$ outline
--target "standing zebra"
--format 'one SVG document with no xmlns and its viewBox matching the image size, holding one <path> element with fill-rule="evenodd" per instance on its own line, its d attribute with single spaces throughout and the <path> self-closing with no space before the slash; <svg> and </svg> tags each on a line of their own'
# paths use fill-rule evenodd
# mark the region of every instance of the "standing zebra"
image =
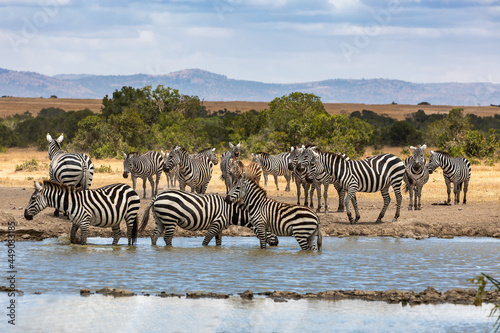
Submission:
<svg viewBox="0 0 500 333">
<path fill-rule="evenodd" d="M 189 156 L 195 158 L 206 157 L 212 162 L 213 165 L 217 165 L 218 163 L 218 159 L 216 155 L 215 150 L 217 148 L 207 148 L 202 150 L 198 153 L 196 154 L 192 154 Z"/>
<path fill-rule="evenodd" d="M 278 236 L 294 236 L 302 250 L 321 250 L 322 240 L 319 217 L 309 208 L 304 206 L 294 205 L 276 201 L 267 197 L 265 190 L 244 175 L 232 188 L 226 198 L 226 202 L 235 202 L 242 199 L 249 212 L 251 222 L 260 241 L 260 248 L 266 248 L 266 233 L 272 233 Z M 314 243 L 314 240 L 317 235 L 317 247 Z"/>
<path fill-rule="evenodd" d="M 454 183 L 454 193 L 455 197 L 454 204 L 459 204 L 460 200 L 460 192 L 463 186 L 464 195 L 463 200 L 463 204 L 466 204 L 466 196 L 471 175 L 471 167 L 469 161 L 465 158 L 461 157 L 453 158 L 447 152 L 439 151 L 431 151 L 431 156 L 427 167 L 430 174 L 439 166 L 443 169 L 443 174 L 447 189 L 448 198 L 447 200 L 447 204 L 451 204 L 451 200 L 450 196 L 451 190 L 451 183 Z"/>
<path fill-rule="evenodd" d="M 24 215 L 27 220 L 32 220 L 34 216 L 47 207 L 53 207 L 62 211 L 67 214 L 72 223 L 71 236 L 71 242 L 76 243 L 76 232 L 81 227 L 81 244 L 86 246 L 89 226 L 111 227 L 113 232 L 113 245 L 117 245 L 120 238 L 120 221 L 125 218 L 127 227 L 128 245 L 134 245 L 137 238 L 138 223 L 137 214 L 140 207 L 140 199 L 136 192 L 129 186 L 125 184 L 115 184 L 91 190 L 83 190 L 46 180 L 41 185 L 35 181 L 35 189 L 25 210 Z"/>
<path fill-rule="evenodd" d="M 416 210 L 421 210 L 421 195 L 423 186 L 428 182 L 429 176 L 429 172 L 427 168 L 423 150 L 427 148 L 425 144 L 418 147 L 409 146 L 414 152 L 413 156 L 407 157 L 404 162 L 406 170 L 403 179 L 406 185 L 406 191 L 409 191 L 410 197 L 408 210 L 412 210 L 413 207 Z"/>
<path fill-rule="evenodd" d="M 134 191 L 136 188 L 136 181 L 137 177 L 142 178 L 143 182 L 143 198 L 146 198 L 146 179 L 148 179 L 152 188 L 152 198 L 158 193 L 158 187 L 163 168 L 164 161 L 162 155 L 155 151 L 149 151 L 141 155 L 136 152 L 131 152 L 127 154 L 123 153 L 124 161 L 124 168 L 123 177 L 127 179 L 129 172 L 131 175 Z M 153 176 L 156 176 L 156 184 L 153 180 Z"/>
<path fill-rule="evenodd" d="M 384 202 L 383 207 L 375 223 L 381 223 L 391 199 L 389 193 L 389 189 L 392 185 L 396 198 L 397 204 L 396 212 L 393 222 L 399 218 L 402 198 L 401 191 L 401 185 L 405 169 L 404 164 L 398 157 L 391 154 L 384 154 L 375 156 L 362 160 L 351 160 L 341 153 L 316 152 L 312 149 L 312 154 L 323 163 L 326 172 L 331 176 L 333 181 L 338 183 L 347 193 L 345 200 L 345 206 L 349 220 L 351 224 L 357 223 L 360 217 L 356 197 L 356 192 L 366 192 L 370 193 L 374 192 L 381 191 Z M 349 207 L 349 200 L 352 200 L 356 215 L 354 220 Z M 309 163 L 303 160 L 302 163 Z"/>
<path fill-rule="evenodd" d="M 258 163 L 252 161 L 249 165 L 244 165 L 242 161 L 238 159 L 231 159 L 229 166 L 229 174 L 234 182 L 233 183 L 238 181 L 242 176 L 244 172 L 248 178 L 253 180 L 258 184 L 260 184 L 260 180 L 262 175 L 262 169 Z"/>
<path fill-rule="evenodd" d="M 152 245 L 156 245 L 157 240 L 164 231 L 164 241 L 167 246 L 171 246 L 173 236 L 176 226 L 192 231 L 207 230 L 205 237 L 202 244 L 205 246 L 209 244 L 214 235 L 216 239 L 216 245 L 221 245 L 222 237 L 222 231 L 232 225 L 251 227 L 248 211 L 239 203 L 226 203 L 221 195 L 213 194 L 209 194 L 203 195 L 171 189 L 163 192 L 153 198 L 144 211 L 143 218 L 139 231 L 140 233 L 144 230 L 148 223 L 150 210 L 152 210 L 156 225 L 151 237 Z"/>
<path fill-rule="evenodd" d="M 313 200 L 314 186 L 311 188 L 311 183 L 306 180 L 306 168 L 296 168 L 299 156 L 305 148 L 304 144 L 301 148 L 295 147 L 291 147 L 290 153 L 288 157 L 288 169 L 292 172 L 292 176 L 296 184 L 297 192 L 297 204 L 300 205 L 301 188 L 304 187 L 304 193 L 305 197 L 304 201 L 304 205 L 308 206 L 309 189 L 311 189 L 310 194 L 311 199 L 310 202 L 310 207 L 313 208 Z"/>
<path fill-rule="evenodd" d="M 168 158 L 169 154 L 169 152 L 165 152 L 162 150 L 161 152 L 164 162 L 163 166 L 163 170 L 165 173 L 167 180 L 167 184 L 168 188 L 172 188 L 176 187 L 176 183 L 178 179 L 178 174 L 179 166 L 177 165 L 172 169 L 169 172 L 165 171 L 165 164 Z"/>
<path fill-rule="evenodd" d="M 239 159 L 240 147 L 240 143 L 234 145 L 229 141 L 229 145 L 231 150 L 223 153 L 221 157 L 220 170 L 221 168 L 221 178 L 224 180 L 226 188 L 226 194 L 228 193 L 234 182 L 229 173 L 229 165 L 231 159 Z"/>
<path fill-rule="evenodd" d="M 205 193 L 209 182 L 212 176 L 213 164 L 210 158 L 202 155 L 198 157 L 191 157 L 185 148 L 177 145 L 171 151 L 165 164 L 165 170 L 168 172 L 177 165 L 179 165 L 179 185 L 181 190 L 185 190 L 186 185 L 191 187 L 191 192 L 203 194 Z"/>
<path fill-rule="evenodd" d="M 271 155 L 265 152 L 257 152 L 254 154 L 252 154 L 252 161 L 257 162 L 261 167 L 263 172 L 264 178 L 264 186 L 267 190 L 267 183 L 268 175 L 270 174 L 274 176 L 274 178 L 277 190 L 279 191 L 278 180 L 278 176 L 284 176 L 287 183 L 285 191 L 290 191 L 291 172 L 288 168 L 288 160 L 289 152 L 284 152 L 277 155 Z"/>
<path fill-rule="evenodd" d="M 329 214 L 328 205 L 328 194 L 329 184 L 333 184 L 338 194 L 339 202 L 337 212 L 344 212 L 344 207 L 345 189 L 341 186 L 339 182 L 334 180 L 332 176 L 327 171 L 324 164 L 321 153 L 316 146 L 310 146 L 302 151 L 298 159 L 296 169 L 300 169 L 305 175 L 305 181 L 312 184 L 311 195 L 311 199 L 312 201 L 314 188 L 317 191 L 318 201 L 317 213 L 319 213 L 321 208 L 321 185 L 323 185 L 324 189 L 323 195 L 325 204 L 325 214 Z M 337 153 L 343 156 L 345 160 L 349 160 L 348 156 L 342 153 Z M 317 159 L 315 153 L 319 154 Z"/>
<path fill-rule="evenodd" d="M 54 140 L 48 132 L 46 138 L 49 143 L 48 154 L 50 162 L 49 169 L 49 179 L 52 181 L 79 188 L 86 190 L 90 188 L 93 179 L 94 167 L 89 157 L 83 153 L 69 153 L 61 149 L 61 144 L 64 137 L 62 133 L 57 140 Z M 54 212 L 54 216 L 59 216 L 59 212 L 56 208 Z"/>
</svg>

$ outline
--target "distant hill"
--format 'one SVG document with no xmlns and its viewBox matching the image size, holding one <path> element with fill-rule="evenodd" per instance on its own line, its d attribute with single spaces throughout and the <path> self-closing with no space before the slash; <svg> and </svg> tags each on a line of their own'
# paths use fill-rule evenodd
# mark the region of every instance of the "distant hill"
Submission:
<svg viewBox="0 0 500 333">
<path fill-rule="evenodd" d="M 198 96 L 201 100 L 212 101 L 268 101 L 295 91 L 316 94 L 325 103 L 348 103 L 389 104 L 393 102 L 400 104 L 417 104 L 421 102 L 427 102 L 433 105 L 481 105 L 500 104 L 500 84 L 483 82 L 473 83 L 413 83 L 399 80 L 381 79 L 334 79 L 321 81 L 289 84 L 267 83 L 253 81 L 230 79 L 225 76 L 198 69 L 189 69 L 162 75 L 137 74 L 133 75 L 109 75 L 67 74 L 48 76 L 33 72 L 14 71 L 0 68 L 0 96 L 33 97 L 49 97 L 53 95 L 62 98 L 94 98 L 101 99 L 106 95 L 111 96 L 114 91 L 125 86 L 140 88 L 149 85 L 155 87 L 160 84 L 177 89 L 183 94 Z"/>
</svg>

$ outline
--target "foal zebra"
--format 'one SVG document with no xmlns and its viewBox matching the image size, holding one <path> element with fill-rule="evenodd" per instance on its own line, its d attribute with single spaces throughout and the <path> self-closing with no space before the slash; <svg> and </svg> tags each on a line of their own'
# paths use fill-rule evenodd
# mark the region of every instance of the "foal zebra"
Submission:
<svg viewBox="0 0 500 333">
<path fill-rule="evenodd" d="M 35 189 L 25 210 L 24 217 L 28 220 L 32 220 L 34 216 L 47 207 L 53 207 L 66 213 L 72 223 L 71 235 L 71 242 L 76 243 L 76 232 L 81 227 L 81 244 L 86 245 L 89 226 L 111 227 L 113 232 L 113 245 L 117 245 L 120 238 L 120 221 L 125 218 L 127 229 L 128 245 L 134 245 L 137 239 L 138 223 L 137 215 L 140 205 L 140 199 L 136 192 L 129 186 L 125 184 L 115 184 L 91 190 L 82 190 L 47 180 L 40 184 L 35 181 Z"/>
<path fill-rule="evenodd" d="M 227 229 L 230 224 L 242 226 L 251 227 L 248 211 L 239 203 L 226 203 L 221 195 L 213 194 L 209 194 L 203 195 L 171 189 L 163 192 L 156 196 L 147 206 L 144 212 L 142 222 L 138 232 L 143 231 L 147 225 L 151 209 L 156 223 L 156 227 L 151 236 L 152 245 L 156 245 L 157 240 L 164 231 L 164 237 L 165 245 L 171 246 L 173 236 L 176 226 L 192 231 L 207 230 L 205 237 L 202 244 L 205 246 L 209 244 L 214 235 L 216 239 L 216 245 L 221 245 L 222 237 L 222 230 Z"/>
<path fill-rule="evenodd" d="M 238 181 L 242 176 L 245 173 L 248 178 L 254 181 L 259 185 L 262 174 L 262 169 L 259 164 L 255 162 L 251 162 L 251 163 L 245 166 L 241 160 L 237 159 L 231 159 L 229 166 L 229 172 L 228 172 L 232 179 L 233 183 Z"/>
<path fill-rule="evenodd" d="M 224 181 L 226 186 L 226 194 L 228 193 L 234 182 L 229 172 L 229 165 L 231 159 L 239 159 L 240 147 L 240 143 L 234 145 L 230 141 L 229 144 L 231 150 L 223 153 L 221 157 L 221 161 L 220 168 L 222 173 L 221 177 Z"/>
<path fill-rule="evenodd" d="M 49 143 L 48 154 L 50 160 L 49 171 L 49 179 L 52 181 L 83 189 L 89 189 L 93 179 L 94 167 L 89 157 L 83 153 L 69 153 L 61 149 L 61 144 L 64 137 L 62 133 L 56 141 L 48 133 L 46 137 Z M 60 211 L 56 210 L 55 209 L 54 216 L 58 216 Z"/>
<path fill-rule="evenodd" d="M 410 197 L 408 210 L 413 210 L 411 209 L 420 210 L 421 208 L 421 195 L 423 186 L 428 182 L 429 176 L 429 172 L 427 168 L 426 161 L 423 152 L 426 148 L 425 144 L 418 147 L 409 146 L 414 152 L 413 156 L 406 158 L 404 162 L 406 170 L 403 179 L 406 185 L 406 191 L 409 191 Z"/>
<path fill-rule="evenodd" d="M 264 178 L 264 186 L 267 190 L 267 183 L 268 175 L 270 174 L 274 176 L 274 178 L 277 190 L 279 191 L 278 180 L 278 176 L 284 176 L 287 183 L 285 191 L 290 191 L 291 172 L 288 168 L 288 160 L 289 152 L 284 152 L 277 155 L 271 155 L 265 152 L 257 152 L 254 154 L 252 154 L 252 161 L 258 163 L 261 167 L 263 172 Z"/>
<path fill-rule="evenodd" d="M 131 152 L 127 154 L 123 153 L 124 159 L 124 168 L 123 177 L 127 179 L 129 172 L 131 175 L 134 191 L 136 188 L 136 181 L 138 177 L 143 179 L 143 198 L 146 198 L 146 179 L 148 179 L 152 188 L 152 198 L 158 193 L 158 187 L 163 168 L 164 161 L 162 155 L 155 151 L 149 151 L 141 155 L 136 152 Z M 156 176 L 156 182 L 153 181 L 153 176 Z"/>
<path fill-rule="evenodd" d="M 260 241 L 260 248 L 266 248 L 266 233 L 272 233 L 278 236 L 294 236 L 302 250 L 320 250 L 322 243 L 322 237 L 319 218 L 310 208 L 303 206 L 295 205 L 279 202 L 267 197 L 266 191 L 244 175 L 231 189 L 226 198 L 226 203 L 235 202 L 242 199 L 250 214 L 250 220 Z M 317 235 L 317 246 L 314 244 L 314 240 Z"/>
<path fill-rule="evenodd" d="M 192 192 L 203 194 L 205 193 L 209 182 L 211 180 L 213 168 L 213 162 L 207 157 L 202 155 L 198 157 L 191 157 L 185 148 L 177 145 L 171 151 L 165 163 L 165 170 L 168 172 L 177 165 L 179 165 L 179 188 L 184 191 L 186 186 L 190 186 Z"/>
<path fill-rule="evenodd" d="M 471 167 L 469 161 L 465 158 L 461 157 L 453 158 L 447 152 L 437 151 L 431 151 L 431 157 L 427 166 L 427 168 L 430 174 L 439 166 L 443 169 L 443 174 L 447 189 L 448 198 L 447 200 L 447 204 L 451 204 L 451 200 L 450 196 L 451 190 L 451 183 L 454 183 L 454 196 L 455 194 L 454 204 L 459 204 L 460 200 L 460 192 L 463 186 L 464 195 L 463 204 L 466 204 L 466 196 L 471 175 Z"/>
<path fill-rule="evenodd" d="M 397 157 L 391 154 L 384 154 L 375 156 L 362 160 L 351 160 L 341 153 L 318 152 L 312 151 L 313 155 L 323 163 L 325 170 L 334 182 L 338 182 L 339 184 L 347 193 L 345 200 L 345 206 L 349 220 L 351 224 L 357 223 L 360 217 L 359 211 L 357 205 L 356 192 L 374 192 L 381 191 L 384 202 L 383 207 L 375 223 L 381 223 L 391 199 L 389 193 L 389 186 L 393 188 L 396 198 L 396 213 L 392 222 L 397 221 L 400 215 L 400 208 L 402 199 L 401 190 L 401 184 L 405 170 L 404 163 Z M 353 219 L 349 206 L 351 199 L 356 213 L 355 219 Z"/>
</svg>

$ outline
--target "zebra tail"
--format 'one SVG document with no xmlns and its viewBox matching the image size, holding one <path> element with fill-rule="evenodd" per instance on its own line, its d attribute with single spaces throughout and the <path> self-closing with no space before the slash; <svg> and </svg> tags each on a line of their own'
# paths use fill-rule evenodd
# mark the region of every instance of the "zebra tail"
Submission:
<svg viewBox="0 0 500 333">
<path fill-rule="evenodd" d="M 131 244 L 134 245 L 136 244 L 138 235 L 138 217 L 137 214 L 134 220 L 132 231 L 132 237 Z"/>
<path fill-rule="evenodd" d="M 146 207 L 144 212 L 141 225 L 138 231 L 139 233 L 143 232 L 147 225 L 149 220 L 150 210 L 154 202 L 154 198 Z"/>
<path fill-rule="evenodd" d="M 317 231 L 318 231 L 317 240 L 317 246 L 319 252 L 322 248 L 322 233 L 320 228 L 320 224 L 318 224 Z"/>
</svg>

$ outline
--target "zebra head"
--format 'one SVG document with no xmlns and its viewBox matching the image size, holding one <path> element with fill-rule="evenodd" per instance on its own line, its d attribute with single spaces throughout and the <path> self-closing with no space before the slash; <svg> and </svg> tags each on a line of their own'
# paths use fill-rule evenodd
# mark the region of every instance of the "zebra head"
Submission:
<svg viewBox="0 0 500 333">
<path fill-rule="evenodd" d="M 185 152 L 185 149 L 178 145 L 173 148 L 164 162 L 164 171 L 168 173 L 169 172 L 177 165 L 180 163 L 181 151 L 182 148 Z"/>
<path fill-rule="evenodd" d="M 437 167 L 441 165 L 441 158 L 444 154 L 448 154 L 447 153 L 437 152 L 435 152 L 431 150 L 431 156 L 427 165 L 427 167 L 429 174 L 432 174 L 435 170 Z"/>
<path fill-rule="evenodd" d="M 216 148 L 208 148 L 199 152 L 197 155 L 200 155 L 208 157 L 211 162 L 215 165 L 219 164 L 218 163 L 218 159 L 217 156 L 215 152 Z"/>
<path fill-rule="evenodd" d="M 50 160 L 52 160 L 52 159 L 56 152 L 58 152 L 60 149 L 61 151 L 61 144 L 64 138 L 64 136 L 62 133 L 57 140 L 54 140 L 48 132 L 46 137 L 48 142 L 49 142 L 48 155 Z"/>
<path fill-rule="evenodd" d="M 230 141 L 229 143 L 229 147 L 230 145 L 232 155 L 230 155 L 234 158 L 239 158 L 240 150 L 240 143 L 236 144 L 238 145 L 233 145 Z"/>
<path fill-rule="evenodd" d="M 235 183 L 224 200 L 228 203 L 235 202 L 241 200 L 245 198 L 248 188 L 248 183 L 249 181 L 245 173 L 243 173 L 242 177 Z"/>
<path fill-rule="evenodd" d="M 297 159 L 297 162 L 295 167 L 297 171 L 302 172 L 310 168 L 311 165 L 314 165 L 315 161 L 314 148 L 315 150 L 316 146 L 312 146 L 310 147 L 304 148 L 300 154 Z"/>
<path fill-rule="evenodd" d="M 47 207 L 47 198 L 44 192 L 44 187 L 40 184 L 35 181 L 34 183 L 35 187 L 35 191 L 30 198 L 29 202 L 24 212 L 24 216 L 26 220 L 32 220 L 34 216 Z"/>
<path fill-rule="evenodd" d="M 129 173 L 131 172 L 133 168 L 133 164 L 134 160 L 139 154 L 136 152 L 132 152 L 128 154 L 122 152 L 124 159 L 124 163 L 123 161 L 124 166 L 124 170 L 123 175 L 124 178 L 127 178 Z"/>
<path fill-rule="evenodd" d="M 290 154 L 288 156 L 288 169 L 292 172 L 297 164 L 298 159 L 300 155 L 305 148 L 305 147 L 303 144 L 301 148 L 300 148 L 292 146 L 290 150 Z"/>
<path fill-rule="evenodd" d="M 243 172 L 243 164 L 240 160 L 235 158 L 231 158 L 230 160 L 229 167 L 229 174 L 236 179 L 239 179 L 241 176 Z"/>
<path fill-rule="evenodd" d="M 423 150 L 426 149 L 426 145 L 424 143 L 424 145 L 417 147 L 410 146 L 409 148 L 413 150 L 414 151 L 413 155 L 414 159 L 414 165 L 417 170 L 419 170 L 423 167 L 424 167 L 426 163 L 424 155 Z"/>
</svg>

